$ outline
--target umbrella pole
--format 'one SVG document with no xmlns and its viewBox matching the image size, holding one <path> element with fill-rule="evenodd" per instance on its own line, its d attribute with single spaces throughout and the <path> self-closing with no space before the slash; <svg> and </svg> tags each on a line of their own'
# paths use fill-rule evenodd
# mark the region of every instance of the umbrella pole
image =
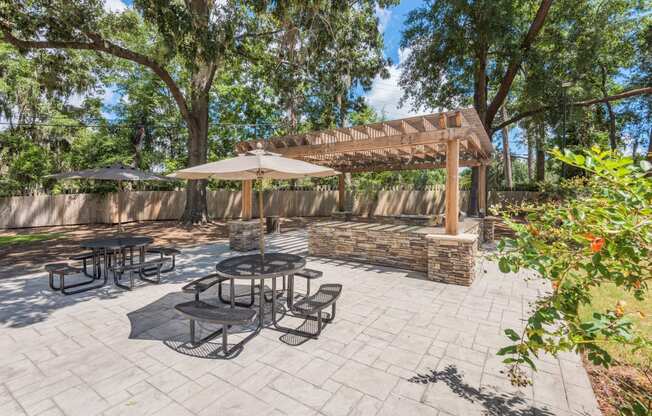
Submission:
<svg viewBox="0 0 652 416">
<path fill-rule="evenodd" d="M 259 181 L 259 188 L 258 197 L 259 213 L 260 235 L 259 246 L 262 260 L 264 260 L 264 220 L 263 214 L 264 216 L 263 199 L 263 188 L 262 177 Z"/>
<path fill-rule="evenodd" d="M 118 234 L 122 233 L 122 225 L 121 221 L 122 217 L 122 181 L 118 181 Z"/>
</svg>

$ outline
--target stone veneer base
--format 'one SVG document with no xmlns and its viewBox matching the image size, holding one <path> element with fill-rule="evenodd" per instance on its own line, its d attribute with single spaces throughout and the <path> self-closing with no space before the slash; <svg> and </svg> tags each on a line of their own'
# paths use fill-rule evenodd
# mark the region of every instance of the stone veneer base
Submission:
<svg viewBox="0 0 652 416">
<path fill-rule="evenodd" d="M 426 245 L 425 234 L 414 232 L 422 227 L 400 225 L 354 222 L 335 222 L 317 223 L 310 226 L 308 238 L 309 255 L 351 260 L 420 271 L 427 272 Z"/>
<path fill-rule="evenodd" d="M 259 249 L 260 229 L 260 225 L 259 220 L 236 220 L 236 221 L 228 221 L 230 249 L 238 251 L 249 251 Z"/>
<path fill-rule="evenodd" d="M 429 280 L 466 286 L 470 286 L 476 278 L 476 258 L 479 241 L 479 236 L 476 234 L 440 235 L 427 235 L 428 245 L 428 276 Z"/>
<path fill-rule="evenodd" d="M 489 220 L 468 228 L 466 233 L 454 236 L 442 234 L 433 234 L 430 227 L 337 221 L 313 224 L 309 227 L 308 244 L 310 255 L 375 264 L 425 272 L 430 280 L 458 285 L 471 286 L 476 276 L 476 259 L 478 248 L 482 237 L 493 236 L 493 221 Z"/>
</svg>

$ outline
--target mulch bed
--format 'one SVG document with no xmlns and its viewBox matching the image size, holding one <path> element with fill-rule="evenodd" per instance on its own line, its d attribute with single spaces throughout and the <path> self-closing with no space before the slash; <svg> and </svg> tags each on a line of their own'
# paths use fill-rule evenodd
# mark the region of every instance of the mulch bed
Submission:
<svg viewBox="0 0 652 416">
<path fill-rule="evenodd" d="M 633 394 L 640 398 L 648 397 L 649 405 L 652 405 L 652 369 L 647 369 L 647 375 L 642 371 L 634 367 L 617 363 L 609 368 L 594 365 L 583 356 L 584 365 L 591 381 L 592 386 L 600 408 L 604 416 L 616 416 L 620 415 L 619 410 L 626 401 L 628 394 Z"/>
<path fill-rule="evenodd" d="M 0 236 L 7 236 L 37 233 L 61 233 L 65 235 L 56 239 L 6 246 L 0 246 L 0 278 L 8 278 L 42 271 L 44 264 L 61 261 L 67 261 L 68 257 L 81 251 L 80 242 L 90 239 L 113 236 L 116 232 L 116 225 L 95 224 L 93 225 L 83 225 L 0 230 Z M 182 225 L 177 221 L 148 221 L 128 223 L 124 225 L 125 233 L 153 237 L 155 245 L 171 245 L 181 248 L 226 241 L 228 237 L 228 228 L 225 222 L 221 221 L 187 227 Z M 308 218 L 281 219 L 281 233 L 304 227 L 318 219 Z"/>
</svg>

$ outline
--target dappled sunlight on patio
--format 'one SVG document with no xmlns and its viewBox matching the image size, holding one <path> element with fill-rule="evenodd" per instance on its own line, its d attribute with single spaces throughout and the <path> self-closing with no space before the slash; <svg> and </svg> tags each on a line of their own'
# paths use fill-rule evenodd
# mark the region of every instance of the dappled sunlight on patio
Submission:
<svg viewBox="0 0 652 416">
<path fill-rule="evenodd" d="M 4 401 L 0 408 L 32 412 L 65 404 L 68 414 L 76 414 L 86 407 L 71 408 L 71 403 L 92 401 L 91 414 L 116 414 L 128 411 L 133 405 L 149 414 L 171 407 L 181 414 L 207 414 L 236 404 L 241 411 L 283 414 L 428 414 L 545 415 L 599 415 L 586 374 L 577 357 L 568 354 L 558 359 L 545 356 L 539 365 L 542 372 L 534 378 L 534 385 L 519 389 L 510 385 L 495 351 L 508 343 L 501 330 L 520 326 L 531 301 L 549 289 L 539 280 L 500 274 L 493 262 L 483 259 L 477 279 L 470 288 L 431 282 L 421 273 L 334 259 L 307 257 L 307 267 L 325 273 L 318 283 L 338 283 L 344 286 L 334 322 L 327 324 L 317 339 L 279 332 L 266 327 L 226 360 L 222 355 L 220 337 L 198 346 L 189 345 L 188 320 L 174 311 L 174 305 L 193 299 L 193 294 L 180 292 L 183 285 L 215 270 L 216 262 L 234 255 L 224 243 L 201 245 L 181 250 L 175 271 L 163 275 L 161 285 L 141 284 L 131 292 L 109 287 L 66 297 L 50 291 L 43 272 L 0 281 L 0 322 L 0 369 Z M 305 230 L 268 236 L 266 250 L 306 255 L 307 243 Z M 291 316 L 284 307 L 279 307 L 278 318 L 282 326 L 315 332 L 315 322 Z M 250 335 L 255 326 L 233 326 L 229 332 L 229 348 Z M 217 306 L 217 285 L 202 294 L 202 299 Z M 217 326 L 202 322 L 197 328 L 200 337 L 215 330 Z M 236 282 L 235 294 L 249 295 L 249 282 Z M 306 292 L 305 279 L 295 278 L 296 292 Z M 264 322 L 271 322 L 271 309 L 267 303 Z"/>
</svg>

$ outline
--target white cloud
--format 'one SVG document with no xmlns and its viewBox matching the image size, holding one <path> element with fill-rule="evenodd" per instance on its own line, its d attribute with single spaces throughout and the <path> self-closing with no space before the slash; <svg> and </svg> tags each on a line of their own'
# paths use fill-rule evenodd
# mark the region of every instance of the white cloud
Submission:
<svg viewBox="0 0 652 416">
<path fill-rule="evenodd" d="M 379 115 L 384 114 L 387 119 L 391 120 L 432 113 L 432 111 L 427 109 L 423 111 L 416 112 L 411 110 L 407 104 L 402 108 L 399 107 L 399 101 L 403 94 L 403 90 L 399 85 L 401 71 L 399 66 L 410 54 L 410 49 L 399 49 L 398 53 L 399 57 L 399 63 L 389 67 L 390 78 L 386 79 L 382 79 L 377 76 L 372 84 L 372 88 L 366 95 L 366 99 L 370 106 L 374 108 Z"/>
<path fill-rule="evenodd" d="M 100 97 L 102 101 L 105 105 L 111 105 L 115 103 L 120 97 L 118 93 L 117 89 L 114 85 L 111 85 L 104 87 L 103 93 Z"/>
<path fill-rule="evenodd" d="M 118 13 L 122 12 L 127 9 L 128 6 L 122 1 L 120 0 L 106 0 L 104 3 L 104 7 L 105 11 L 110 12 Z"/>
<path fill-rule="evenodd" d="M 74 93 L 68 97 L 67 96 L 66 103 L 70 105 L 77 107 L 81 107 L 86 99 L 87 98 L 99 98 L 104 105 L 113 105 L 120 97 L 117 91 L 116 87 L 112 86 L 104 87 L 100 94 L 97 94 L 97 91 L 89 93 Z"/>
<path fill-rule="evenodd" d="M 86 97 L 86 94 L 83 94 L 75 93 L 73 94 L 67 98 L 66 103 L 75 107 L 81 107 Z"/>
<path fill-rule="evenodd" d="M 388 9 L 382 8 L 376 5 L 375 8 L 375 13 L 378 19 L 378 28 L 380 33 L 384 33 L 385 29 L 386 29 L 389 22 L 390 21 L 392 12 Z"/>
</svg>

